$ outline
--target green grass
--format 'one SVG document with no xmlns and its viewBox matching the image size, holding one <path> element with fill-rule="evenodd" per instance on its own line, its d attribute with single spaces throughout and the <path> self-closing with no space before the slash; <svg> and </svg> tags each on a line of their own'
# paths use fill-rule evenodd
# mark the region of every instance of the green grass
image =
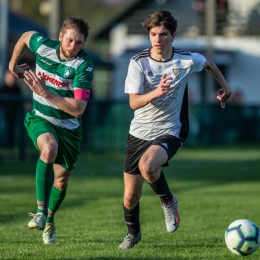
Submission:
<svg viewBox="0 0 260 260">
<path fill-rule="evenodd" d="M 239 259 L 240 257 L 232 254 L 225 246 L 224 237 L 225 230 L 232 221 L 241 218 L 249 219 L 260 225 L 259 211 L 260 197 L 260 149 L 247 147 L 215 148 L 191 148 L 183 147 L 170 162 L 170 166 L 164 169 L 167 178 L 172 191 L 180 200 L 179 207 L 181 218 L 181 225 L 177 232 L 170 234 L 166 232 L 162 210 L 158 199 L 147 184 L 144 185 L 143 195 L 140 202 L 141 208 L 141 225 L 143 236 L 142 241 L 131 250 L 118 250 L 118 246 L 126 232 L 122 208 L 123 182 L 122 176 L 123 162 L 123 153 L 115 153 L 94 155 L 90 154 L 81 154 L 76 168 L 71 178 L 66 198 L 60 209 L 56 215 L 57 241 L 56 245 L 44 245 L 41 238 L 41 232 L 28 229 L 27 224 L 30 219 L 26 214 L 35 211 L 35 187 L 34 172 L 36 160 L 19 163 L 0 163 L 0 259 L 96 259 L 100 260 L 125 259 L 132 259 L 163 260 L 167 259 L 182 260 L 212 259 L 223 260 Z M 260 259 L 260 249 L 255 253 L 245 259 Z"/>
</svg>

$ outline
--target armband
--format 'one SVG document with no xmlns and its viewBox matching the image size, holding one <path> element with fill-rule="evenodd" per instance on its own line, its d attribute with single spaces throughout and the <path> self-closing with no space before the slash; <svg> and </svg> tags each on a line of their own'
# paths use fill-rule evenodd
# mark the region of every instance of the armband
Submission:
<svg viewBox="0 0 260 260">
<path fill-rule="evenodd" d="M 78 100 L 81 100 L 88 101 L 88 100 L 90 96 L 90 92 L 89 90 L 79 89 L 74 89 L 74 98 Z"/>
</svg>

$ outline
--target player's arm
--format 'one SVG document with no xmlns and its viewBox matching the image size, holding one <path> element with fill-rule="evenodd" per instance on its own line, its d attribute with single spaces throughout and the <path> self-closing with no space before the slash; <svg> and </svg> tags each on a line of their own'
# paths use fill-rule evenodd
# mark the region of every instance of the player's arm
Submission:
<svg viewBox="0 0 260 260">
<path fill-rule="evenodd" d="M 79 99 L 64 97 L 59 96 L 49 91 L 48 90 L 45 94 L 44 92 L 44 97 L 53 104 L 57 106 L 58 108 L 71 115 L 77 118 L 81 117 L 85 110 L 87 104 L 87 100 Z M 81 90 L 85 92 L 87 90 Z"/>
<path fill-rule="evenodd" d="M 43 97 L 44 97 L 53 104 L 63 111 L 77 118 L 81 117 L 85 110 L 87 103 L 88 100 L 84 99 L 78 99 L 66 97 L 62 97 L 51 92 L 46 89 L 47 91 L 43 93 Z M 86 90 L 81 90 L 84 92 L 86 92 Z M 83 95 L 86 96 L 87 96 L 87 94 Z"/>
<path fill-rule="evenodd" d="M 75 98 L 63 97 L 51 92 L 47 89 L 45 84 L 44 73 L 41 76 L 41 78 L 38 78 L 35 73 L 31 70 L 24 72 L 24 81 L 30 88 L 36 94 L 45 98 L 60 109 L 65 112 L 77 118 L 78 118 L 84 113 L 87 103 L 89 96 L 89 91 L 81 89 L 77 89 L 75 90 L 76 94 L 75 93 Z"/>
<path fill-rule="evenodd" d="M 170 77 L 166 77 L 166 75 L 165 73 L 162 77 L 160 82 L 157 88 L 150 92 L 145 94 L 130 93 L 129 95 L 129 99 L 130 107 L 134 110 L 138 109 L 148 104 L 154 100 L 155 99 L 169 92 L 170 83 L 166 81 L 173 79 Z"/>
<path fill-rule="evenodd" d="M 232 93 L 232 90 L 225 79 L 222 73 L 211 59 L 205 57 L 206 61 L 205 66 L 204 64 L 204 69 L 214 77 L 219 83 L 223 89 L 224 90 L 219 90 L 217 94 L 217 100 L 218 98 L 221 102 L 222 109 L 223 108 L 225 108 L 225 102 L 228 100 Z"/>
<path fill-rule="evenodd" d="M 26 48 L 29 48 L 29 43 L 31 36 L 35 33 L 37 32 L 33 31 L 29 31 L 24 33 L 23 33 L 21 37 L 18 40 L 14 48 L 11 59 L 9 63 L 9 70 L 18 78 L 22 78 L 24 77 L 23 74 L 25 70 L 30 68 L 29 65 L 25 64 L 19 65 L 17 64 L 19 60 L 23 54 Z"/>
</svg>

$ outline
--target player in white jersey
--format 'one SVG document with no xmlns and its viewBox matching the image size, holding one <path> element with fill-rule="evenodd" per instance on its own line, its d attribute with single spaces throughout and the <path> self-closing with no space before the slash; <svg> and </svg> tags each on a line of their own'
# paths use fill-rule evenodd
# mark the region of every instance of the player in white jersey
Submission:
<svg viewBox="0 0 260 260">
<path fill-rule="evenodd" d="M 36 32 L 32 31 L 25 32 L 20 38 L 15 46 L 12 57 L 9 63 L 9 69 L 17 78 L 23 78 L 25 82 L 33 92 L 33 108 L 31 112 L 27 113 L 25 120 L 25 126 L 29 135 L 40 154 L 37 164 L 36 171 L 36 194 L 38 207 L 36 214 L 30 213 L 28 214 L 34 218 L 27 224 L 32 229 L 43 230 L 42 238 L 45 244 L 53 244 L 56 240 L 56 229 L 54 223 L 54 216 L 66 195 L 67 188 L 70 175 L 76 163 L 82 141 L 81 117 L 86 107 L 90 93 L 90 85 L 93 78 L 93 63 L 87 53 L 82 49 L 84 44 L 87 39 L 89 31 L 88 23 L 82 18 L 70 17 L 64 21 L 61 28 L 58 41 L 48 39 Z M 33 72 L 27 64 L 17 65 L 26 46 L 36 55 L 36 73 Z"/>
<path fill-rule="evenodd" d="M 167 232 L 175 232 L 180 224 L 180 218 L 178 210 L 178 200 L 171 192 L 161 168 L 168 165 L 168 162 L 174 155 L 185 141 L 189 131 L 187 86 L 189 77 L 192 73 L 201 71 L 204 69 L 214 77 L 222 87 L 217 93 L 217 98 L 221 103 L 221 107 L 225 108 L 225 103 L 231 95 L 231 89 L 216 65 L 209 59 L 197 53 L 186 52 L 173 47 L 172 43 L 176 35 L 177 22 L 169 11 L 159 10 L 147 18 L 143 23 L 149 34 L 152 47 L 138 54 L 131 59 L 125 83 L 125 93 L 129 94 L 130 107 L 134 110 L 134 117 L 131 123 L 125 154 L 124 171 L 124 195 L 123 204 L 124 216 L 128 231 L 119 247 L 121 249 L 129 249 L 141 240 L 141 232 L 139 214 L 139 199 L 141 198 L 143 182 L 147 181 L 150 186 L 159 198 L 164 212 Z"/>
</svg>

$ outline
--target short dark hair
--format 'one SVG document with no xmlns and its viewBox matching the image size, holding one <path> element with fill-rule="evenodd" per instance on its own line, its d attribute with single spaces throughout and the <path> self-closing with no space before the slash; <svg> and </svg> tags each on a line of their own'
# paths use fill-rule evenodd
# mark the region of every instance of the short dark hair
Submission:
<svg viewBox="0 0 260 260">
<path fill-rule="evenodd" d="M 89 28 L 87 21 L 86 23 L 82 17 L 78 18 L 74 17 L 68 17 L 63 23 L 60 30 L 63 34 L 66 30 L 70 29 L 74 29 L 78 32 L 83 34 L 84 35 L 84 39 L 86 40 L 89 34 L 89 32 L 90 26 Z"/>
<path fill-rule="evenodd" d="M 154 13 L 149 15 L 149 16 L 142 24 L 146 29 L 148 32 L 153 28 L 162 25 L 171 32 L 172 35 L 175 31 L 176 33 L 177 26 L 177 22 L 170 12 L 165 10 L 159 9 L 158 11 Z"/>
</svg>

